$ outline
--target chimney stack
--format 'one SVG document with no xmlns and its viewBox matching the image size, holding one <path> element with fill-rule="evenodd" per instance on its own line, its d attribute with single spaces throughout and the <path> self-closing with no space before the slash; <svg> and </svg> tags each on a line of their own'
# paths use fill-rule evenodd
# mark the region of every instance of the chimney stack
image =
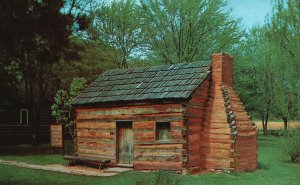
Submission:
<svg viewBox="0 0 300 185">
<path fill-rule="evenodd" d="M 231 56 L 224 53 L 220 53 L 216 54 L 212 54 L 212 81 L 215 86 L 223 86 L 221 85 L 233 86 L 233 59 Z"/>
</svg>

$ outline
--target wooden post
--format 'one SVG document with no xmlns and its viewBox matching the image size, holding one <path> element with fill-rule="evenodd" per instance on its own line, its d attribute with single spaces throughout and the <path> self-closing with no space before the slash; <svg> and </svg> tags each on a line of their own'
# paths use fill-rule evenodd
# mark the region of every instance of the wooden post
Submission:
<svg viewBox="0 0 300 185">
<path fill-rule="evenodd" d="M 62 124 L 62 155 L 65 155 L 65 148 L 64 145 L 65 147 L 64 140 L 64 128 Z"/>
</svg>

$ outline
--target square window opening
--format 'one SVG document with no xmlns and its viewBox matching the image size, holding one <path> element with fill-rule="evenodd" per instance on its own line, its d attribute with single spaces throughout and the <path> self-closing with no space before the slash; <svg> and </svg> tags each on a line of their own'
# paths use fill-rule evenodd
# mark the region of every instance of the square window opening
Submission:
<svg viewBox="0 0 300 185">
<path fill-rule="evenodd" d="M 20 124 L 28 124 L 28 109 L 20 109 Z"/>
<path fill-rule="evenodd" d="M 156 125 L 156 140 L 161 141 L 167 141 L 171 139 L 170 132 L 170 122 L 157 122 Z"/>
</svg>

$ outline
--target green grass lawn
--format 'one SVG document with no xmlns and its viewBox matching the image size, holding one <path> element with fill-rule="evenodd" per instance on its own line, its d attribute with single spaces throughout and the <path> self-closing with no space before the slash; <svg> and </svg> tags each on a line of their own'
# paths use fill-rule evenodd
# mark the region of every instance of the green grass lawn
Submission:
<svg viewBox="0 0 300 185">
<path fill-rule="evenodd" d="M 66 164 L 66 162 L 62 157 L 62 151 L 60 150 L 56 150 L 56 154 L 53 154 L 52 147 L 51 149 L 50 144 L 41 144 L 37 146 L 27 145 L 19 145 L 18 147 L 14 146 L 4 146 L 0 147 L 0 159 L 16 161 L 29 163 L 34 164 L 39 164 L 43 165 L 52 164 Z M 66 146 L 65 150 L 66 154 L 72 154 L 73 152 L 73 142 L 71 141 L 65 141 L 65 146 Z"/>
<path fill-rule="evenodd" d="M 285 155 L 282 151 L 281 139 L 273 136 L 263 136 L 259 135 L 259 162 L 261 169 L 254 172 L 242 173 L 220 174 L 183 175 L 173 175 L 181 179 L 182 184 L 186 185 L 213 184 L 231 184 L 229 185 L 235 184 L 242 185 L 253 184 L 258 185 L 262 184 L 279 185 L 298 185 L 300 182 L 300 164 L 294 164 L 289 162 L 289 156 Z M 26 169 L 12 166 L 0 165 L 0 184 L 41 184 L 45 185 L 56 184 L 69 184 L 76 185 L 87 184 L 91 185 L 95 184 L 108 185 L 134 185 L 136 181 L 141 178 L 149 184 L 153 184 L 155 177 L 158 173 L 154 172 L 149 173 L 141 172 L 128 172 L 112 177 L 91 177 L 68 175 L 59 173 L 42 171 Z M 40 164 L 61 163 L 65 163 L 61 160 L 60 155 L 52 155 L 48 154 L 44 156 L 43 155 L 23 156 L 20 155 L 16 156 L 0 156 L 0 159 L 8 159 L 28 162 Z"/>
<path fill-rule="evenodd" d="M 45 154 L 43 155 L 33 155 L 23 156 L 19 155 L 15 156 L 8 155 L 10 156 L 0 156 L 0 159 L 7 160 L 23 162 L 33 164 L 47 165 L 48 164 L 64 164 L 68 163 L 64 160 L 63 159 L 61 154 Z"/>
</svg>

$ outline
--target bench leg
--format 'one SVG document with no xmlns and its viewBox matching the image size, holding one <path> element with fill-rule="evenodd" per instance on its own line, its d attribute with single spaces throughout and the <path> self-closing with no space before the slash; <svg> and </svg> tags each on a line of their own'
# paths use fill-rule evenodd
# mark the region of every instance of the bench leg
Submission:
<svg viewBox="0 0 300 185">
<path fill-rule="evenodd" d="M 67 167 L 76 165 L 76 161 L 71 159 L 72 160 L 68 160 L 68 162 Z"/>
<path fill-rule="evenodd" d="M 68 168 L 70 166 L 71 162 L 69 159 L 68 162 L 66 165 Z"/>
</svg>

